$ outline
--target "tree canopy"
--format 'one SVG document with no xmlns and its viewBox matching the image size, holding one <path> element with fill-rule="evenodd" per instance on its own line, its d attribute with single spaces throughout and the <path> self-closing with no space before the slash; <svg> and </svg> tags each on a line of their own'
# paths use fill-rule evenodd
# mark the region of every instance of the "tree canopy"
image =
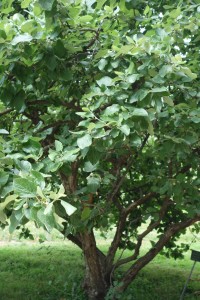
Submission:
<svg viewBox="0 0 200 300">
<path fill-rule="evenodd" d="M 199 144 L 200 100 L 199 70 L 200 56 L 200 2 L 188 0 L 177 3 L 170 1 L 78 0 L 25 0 L 21 1 L 3 0 L 1 4 L 0 37 L 0 213 L 1 227 L 8 226 L 11 233 L 17 228 L 23 228 L 29 220 L 49 231 L 56 228 L 83 250 L 86 264 L 85 288 L 90 299 L 103 299 L 106 295 L 112 298 L 111 291 L 123 292 L 141 269 L 160 252 L 177 258 L 189 246 L 176 244 L 177 237 L 189 226 L 195 223 L 193 230 L 199 231 L 200 209 L 199 188 L 200 184 L 199 173 L 200 148 Z M 98 229 L 104 234 L 111 228 L 117 229 L 107 254 L 103 254 L 96 246 L 94 230 Z M 152 230 L 157 231 L 157 240 L 152 242 L 152 247 L 144 254 L 140 254 L 142 242 Z M 121 276 L 119 285 L 112 289 L 115 271 L 119 266 L 128 262 L 132 263 L 126 273 Z M 119 248 L 132 250 L 132 256 L 115 260 L 115 255 Z M 29 230 L 22 230 L 25 235 L 30 236 Z"/>
</svg>

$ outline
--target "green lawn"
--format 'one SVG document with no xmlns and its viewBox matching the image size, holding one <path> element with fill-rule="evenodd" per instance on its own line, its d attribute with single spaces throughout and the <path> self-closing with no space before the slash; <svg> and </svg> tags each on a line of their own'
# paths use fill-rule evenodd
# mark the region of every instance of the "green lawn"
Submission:
<svg viewBox="0 0 200 300">
<path fill-rule="evenodd" d="M 48 242 L 39 245 L 35 243 L 11 243 L 0 246 L 0 299 L 3 300 L 37 300 L 79 300 L 87 299 L 83 294 L 81 288 L 81 281 L 84 270 L 81 252 L 71 244 L 67 242 L 60 241 L 58 242 Z M 179 299 L 180 294 L 191 267 L 192 263 L 188 253 L 185 259 L 176 261 L 159 256 L 141 272 L 137 278 L 121 299 L 126 300 L 157 300 L 172 300 Z M 189 285 L 185 299 L 200 299 L 200 295 L 195 297 L 195 292 L 200 291 L 200 262 L 196 267 Z M 101 249 L 105 250 L 107 245 L 102 242 Z"/>
</svg>

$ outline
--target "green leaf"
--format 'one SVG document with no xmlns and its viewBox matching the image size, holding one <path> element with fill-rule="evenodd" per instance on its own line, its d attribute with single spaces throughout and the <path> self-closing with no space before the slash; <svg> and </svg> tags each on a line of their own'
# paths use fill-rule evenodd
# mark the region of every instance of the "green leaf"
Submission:
<svg viewBox="0 0 200 300">
<path fill-rule="evenodd" d="M 133 112 L 131 112 L 131 115 L 134 116 L 140 116 L 144 117 L 148 116 L 148 114 L 146 110 L 142 108 L 134 108 Z"/>
<path fill-rule="evenodd" d="M 8 131 L 4 129 L 0 129 L 0 134 L 4 135 L 5 133 L 6 135 L 10 133 Z"/>
<path fill-rule="evenodd" d="M 95 193 L 96 193 L 98 188 L 99 188 L 101 180 L 101 178 L 97 176 L 96 176 L 91 175 L 87 177 L 87 186 L 88 192 Z"/>
<path fill-rule="evenodd" d="M 138 91 L 133 94 L 130 99 L 129 102 L 132 103 L 143 100 L 146 96 L 147 96 L 148 92 L 149 91 L 145 90 L 142 89 Z"/>
<path fill-rule="evenodd" d="M 46 207 L 44 211 L 44 215 L 47 215 L 52 213 L 53 203 L 52 201 L 51 203 L 49 203 Z"/>
<path fill-rule="evenodd" d="M 103 58 L 99 61 L 98 66 L 99 70 L 101 70 L 102 71 L 105 67 L 107 64 L 107 60 Z"/>
<path fill-rule="evenodd" d="M 32 171 L 31 172 L 31 176 L 35 184 L 42 189 L 46 188 L 45 187 L 45 180 L 43 176 L 40 172 L 34 170 Z"/>
<path fill-rule="evenodd" d="M 31 153 L 36 154 L 40 151 L 41 147 L 40 143 L 37 141 L 30 139 L 29 138 L 28 142 L 24 143 L 23 146 L 23 151 L 25 151 L 27 153 Z"/>
<path fill-rule="evenodd" d="M 29 173 L 31 171 L 32 167 L 31 163 L 27 161 L 23 160 L 21 161 L 17 160 L 16 162 L 16 166 L 22 171 Z"/>
<path fill-rule="evenodd" d="M 23 0 L 21 3 L 21 8 L 27 8 L 32 1 L 33 0 Z"/>
<path fill-rule="evenodd" d="M 61 204 L 64 208 L 67 214 L 67 215 L 71 216 L 77 209 L 77 208 L 73 206 L 67 202 L 66 202 L 62 200 L 61 199 Z"/>
<path fill-rule="evenodd" d="M 43 10 L 50 11 L 51 11 L 55 0 L 40 0 L 38 1 Z"/>
<path fill-rule="evenodd" d="M 120 128 L 120 129 L 127 137 L 130 133 L 130 127 L 129 126 L 125 124 L 126 125 L 122 125 Z"/>
<path fill-rule="evenodd" d="M 51 232 L 56 226 L 55 220 L 53 214 L 44 214 L 45 209 L 43 208 L 41 208 L 37 213 L 37 217 L 42 224 L 44 225 L 47 230 L 47 231 Z"/>
<path fill-rule="evenodd" d="M 118 112 L 119 112 L 120 106 L 118 104 L 114 104 L 110 106 L 105 109 L 104 114 L 105 115 L 107 116 L 112 115 Z"/>
<path fill-rule="evenodd" d="M 59 57 L 60 58 L 64 58 L 66 54 L 66 50 L 62 41 L 61 40 L 57 40 L 56 45 L 55 43 L 54 51 L 55 55 Z"/>
<path fill-rule="evenodd" d="M 107 0 L 98 0 L 97 3 L 97 9 L 101 9 Z"/>
<path fill-rule="evenodd" d="M 85 207 L 82 212 L 81 215 L 81 220 L 84 221 L 89 218 L 91 213 L 91 209 L 89 207 Z"/>
<path fill-rule="evenodd" d="M 50 160 L 54 161 L 55 159 L 58 155 L 58 153 L 56 151 L 50 150 L 49 151 L 48 158 L 49 156 Z"/>
<path fill-rule="evenodd" d="M 0 222 L 4 224 L 6 223 L 7 217 L 5 213 L 0 209 Z"/>
<path fill-rule="evenodd" d="M 95 169 L 96 171 L 96 169 L 98 165 L 99 164 L 93 164 L 89 161 L 88 161 L 86 162 L 85 162 L 83 170 L 85 171 L 83 172 L 93 172 Z"/>
<path fill-rule="evenodd" d="M 27 179 L 23 178 L 16 178 L 18 179 L 14 179 L 13 184 L 14 191 L 21 197 L 24 198 L 28 198 L 35 197 L 37 192 L 37 185 L 31 181 Z"/>
<path fill-rule="evenodd" d="M 6 197 L 4 202 L 0 203 L 0 210 L 6 209 L 4 208 L 11 202 L 17 199 L 18 195 L 10 195 Z"/>
<path fill-rule="evenodd" d="M 153 125 L 151 121 L 147 122 L 149 123 L 148 129 L 148 133 L 151 135 L 154 135 L 154 129 Z"/>
<path fill-rule="evenodd" d="M 163 97 L 164 102 L 168 104 L 170 106 L 174 106 L 174 102 L 173 101 L 170 97 L 166 96 Z"/>
<path fill-rule="evenodd" d="M 63 162 L 73 162 L 77 159 L 77 155 L 75 154 L 68 153 L 64 152 L 63 154 L 64 154 L 61 159 L 62 159 Z"/>
<path fill-rule="evenodd" d="M 83 149 L 90 146 L 92 143 L 92 139 L 90 135 L 88 134 L 87 134 L 82 137 L 77 139 L 77 144 L 80 149 Z"/>
<path fill-rule="evenodd" d="M 23 216 L 23 214 L 21 210 L 19 211 L 13 211 L 11 216 L 10 219 L 9 233 L 12 234 L 17 227 L 20 223 Z"/>
<path fill-rule="evenodd" d="M 93 19 L 94 18 L 90 15 L 84 15 L 86 16 L 82 16 L 78 18 L 78 21 L 81 23 L 87 23 L 92 21 Z"/>
<path fill-rule="evenodd" d="M 7 172 L 1 171 L 0 172 L 0 187 L 4 186 L 7 182 L 9 177 L 9 174 L 5 173 Z"/>
<path fill-rule="evenodd" d="M 135 81 L 139 79 L 140 75 L 138 74 L 133 74 L 129 76 L 128 76 L 126 80 L 130 83 L 134 83 Z"/>
<path fill-rule="evenodd" d="M 97 83 L 100 87 L 105 86 L 107 87 L 115 85 L 114 84 L 114 83 L 112 79 L 113 78 L 107 77 L 109 76 L 105 76 L 103 77 L 95 82 L 97 82 Z"/>
<path fill-rule="evenodd" d="M 172 71 L 172 66 L 170 65 L 165 65 L 160 69 L 159 73 L 161 77 L 165 77 L 166 75 L 171 73 Z"/>
<path fill-rule="evenodd" d="M 21 31 L 24 32 L 30 33 L 34 30 L 35 22 L 33 20 L 29 20 L 25 22 L 21 25 Z"/>
<path fill-rule="evenodd" d="M 160 87 L 156 88 L 153 88 L 151 91 L 151 92 L 156 93 L 168 92 L 168 89 L 165 87 Z"/>
<path fill-rule="evenodd" d="M 63 150 L 63 146 L 61 142 L 57 140 L 55 140 L 55 145 L 56 151 L 57 151 L 59 152 Z"/>
<path fill-rule="evenodd" d="M 29 42 L 34 38 L 30 35 L 31 34 L 25 33 L 20 35 L 19 35 L 15 37 L 14 38 L 11 42 L 12 45 L 17 45 L 18 43 Z"/>
</svg>

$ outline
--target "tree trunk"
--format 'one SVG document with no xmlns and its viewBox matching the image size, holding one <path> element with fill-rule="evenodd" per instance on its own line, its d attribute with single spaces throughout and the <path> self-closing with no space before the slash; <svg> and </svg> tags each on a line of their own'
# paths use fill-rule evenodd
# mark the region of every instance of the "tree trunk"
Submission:
<svg viewBox="0 0 200 300">
<path fill-rule="evenodd" d="M 93 232 L 84 232 L 81 236 L 83 253 L 85 261 L 85 267 L 86 265 L 85 273 L 84 288 L 88 296 L 88 300 L 102 300 L 104 299 L 109 287 L 109 283 L 105 280 L 106 269 L 105 264 L 105 258 L 103 254 L 97 249 L 95 239 Z"/>
</svg>

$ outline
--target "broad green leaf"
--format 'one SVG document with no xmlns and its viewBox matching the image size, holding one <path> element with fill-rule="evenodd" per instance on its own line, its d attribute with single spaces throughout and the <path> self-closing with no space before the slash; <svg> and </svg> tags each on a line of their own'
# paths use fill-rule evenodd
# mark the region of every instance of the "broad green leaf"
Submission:
<svg viewBox="0 0 200 300">
<path fill-rule="evenodd" d="M 105 67 L 107 64 L 107 60 L 103 58 L 99 61 L 98 66 L 99 70 L 101 70 L 102 71 Z"/>
<path fill-rule="evenodd" d="M 157 88 L 153 88 L 151 91 L 151 92 L 156 93 L 168 92 L 167 91 L 169 90 L 165 87 L 159 87 Z"/>
<path fill-rule="evenodd" d="M 133 94 L 130 98 L 129 102 L 132 103 L 143 100 L 147 95 L 149 91 L 141 89 L 141 90 L 138 91 Z"/>
<path fill-rule="evenodd" d="M 89 207 L 85 207 L 82 212 L 81 215 L 81 220 L 84 221 L 89 218 L 91 213 L 91 209 Z"/>
<path fill-rule="evenodd" d="M 101 180 L 101 178 L 100 177 L 91 175 L 92 176 L 88 176 L 87 179 L 87 186 L 88 192 L 92 193 L 96 193 L 98 188 L 99 188 Z"/>
<path fill-rule="evenodd" d="M 46 207 L 44 211 L 44 215 L 46 215 L 52 213 L 53 203 L 52 201 L 51 203 L 49 203 Z"/>
<path fill-rule="evenodd" d="M 189 77 L 189 78 L 193 80 L 197 78 L 197 74 L 192 72 L 189 68 L 181 66 L 180 69 L 180 71 L 183 71 L 185 75 Z"/>
<path fill-rule="evenodd" d="M 37 192 L 37 185 L 30 180 L 23 178 L 16 178 L 18 179 L 14 179 L 13 183 L 13 187 L 16 194 L 17 193 L 20 197 L 24 198 L 28 198 L 35 197 Z"/>
<path fill-rule="evenodd" d="M 52 150 L 50 150 L 48 156 L 50 159 L 50 160 L 54 161 L 55 159 L 58 155 L 58 153 L 56 151 Z"/>
<path fill-rule="evenodd" d="M 97 3 L 97 9 L 101 9 L 107 0 L 98 0 Z"/>
<path fill-rule="evenodd" d="M 62 200 L 61 199 L 61 204 L 64 208 L 67 214 L 67 215 L 71 216 L 77 209 L 77 208 L 73 206 L 67 202 L 66 202 Z"/>
<path fill-rule="evenodd" d="M 43 10 L 50 11 L 52 10 L 53 5 L 55 1 L 56 0 L 38 0 L 39 3 Z"/>
<path fill-rule="evenodd" d="M 31 171 L 32 167 L 31 163 L 27 161 L 23 160 L 19 161 L 18 159 L 16 162 L 17 167 L 22 171 L 29 173 Z"/>
<path fill-rule="evenodd" d="M 97 80 L 97 84 L 101 87 L 104 86 L 109 87 L 114 85 L 114 83 L 112 79 L 113 78 L 107 77 L 109 76 L 105 76 L 101 78 L 102 79 Z"/>
<path fill-rule="evenodd" d="M 10 195 L 6 197 L 4 202 L 0 203 L 0 210 L 6 209 L 4 208 L 11 202 L 17 199 L 18 195 Z"/>
<path fill-rule="evenodd" d="M 45 187 L 45 180 L 43 176 L 40 172 L 33 170 L 30 174 L 32 178 L 34 183 L 42 189 L 46 188 Z"/>
<path fill-rule="evenodd" d="M 11 42 L 11 44 L 15 46 L 16 45 L 19 43 L 30 42 L 33 38 L 30 34 L 26 33 L 19 35 L 15 37 L 14 38 Z"/>
<path fill-rule="evenodd" d="M 45 226 L 46 230 L 50 232 L 56 227 L 55 220 L 53 214 L 44 214 L 45 209 L 43 208 L 41 208 L 37 213 L 37 217 L 41 223 Z"/>
<path fill-rule="evenodd" d="M 133 112 L 131 112 L 131 115 L 134 116 L 140 116 L 144 117 L 148 116 L 148 114 L 146 110 L 142 108 L 134 108 Z"/>
<path fill-rule="evenodd" d="M 51 172 L 52 173 L 56 172 L 59 168 L 60 170 L 60 167 L 64 164 L 61 162 L 53 162 L 49 161 L 48 165 L 46 167 L 45 172 L 47 173 Z"/>
<path fill-rule="evenodd" d="M 82 137 L 77 139 L 77 144 L 80 149 L 83 149 L 90 146 L 92 143 L 92 139 L 90 135 L 88 134 L 87 134 Z"/>
<path fill-rule="evenodd" d="M 38 153 L 41 148 L 41 146 L 39 142 L 35 140 L 31 139 L 29 139 L 28 142 L 24 143 L 23 144 L 23 151 L 25 151 L 27 153 L 31 153 L 35 154 Z"/>
<path fill-rule="evenodd" d="M 123 124 L 120 128 L 120 129 L 127 137 L 130 133 L 130 128 L 126 123 L 124 126 Z"/>
<path fill-rule="evenodd" d="M 196 116 L 192 117 L 191 116 L 191 121 L 195 123 L 200 123 L 200 117 L 194 117 Z"/>
<path fill-rule="evenodd" d="M 85 162 L 83 170 L 86 172 L 92 172 L 97 169 L 98 164 L 93 164 L 89 161 L 88 161 L 86 162 Z"/>
<path fill-rule="evenodd" d="M 9 233 L 12 234 L 20 223 L 23 216 L 23 214 L 21 210 L 19 211 L 13 211 L 11 216 L 10 219 Z"/>
<path fill-rule="evenodd" d="M 78 155 L 77 153 L 81 150 L 78 148 L 76 148 L 72 150 L 67 150 L 63 152 L 62 161 L 71 162 L 75 161 Z"/>
<path fill-rule="evenodd" d="M 139 79 L 140 75 L 139 77 L 139 74 L 133 74 L 129 76 L 128 76 L 126 80 L 130 83 L 134 83 L 135 81 Z"/>
<path fill-rule="evenodd" d="M 4 129 L 0 129 L 0 134 L 4 135 L 5 134 L 6 135 L 10 133 L 8 131 Z"/>
<path fill-rule="evenodd" d="M 173 102 L 172 98 L 168 97 L 169 96 L 164 96 L 163 98 L 164 102 L 168 104 L 170 106 L 174 106 L 174 102 Z"/>
<path fill-rule="evenodd" d="M 120 106 L 118 104 L 114 104 L 110 106 L 105 109 L 104 114 L 105 115 L 107 116 L 112 115 L 118 112 L 119 112 Z"/>
<path fill-rule="evenodd" d="M 54 51 L 55 55 L 61 58 L 64 58 L 66 54 L 66 50 L 62 41 L 61 40 L 57 40 L 56 45 L 55 43 Z"/>
<path fill-rule="evenodd" d="M 5 213 L 4 214 L 3 210 L 0 209 L 0 222 L 4 224 L 6 223 L 7 217 Z"/>
<path fill-rule="evenodd" d="M 21 7 L 23 8 L 27 8 L 32 1 L 33 0 L 23 0 L 21 3 Z"/>
<path fill-rule="evenodd" d="M 38 195 L 43 199 L 45 199 L 45 197 L 42 190 L 40 186 L 38 186 L 37 189 L 37 195 Z"/>
<path fill-rule="evenodd" d="M 55 140 L 55 145 L 56 151 L 57 151 L 59 152 L 63 150 L 63 146 L 61 142 L 57 140 Z"/>
<path fill-rule="evenodd" d="M 34 30 L 35 24 L 36 23 L 32 20 L 27 20 L 29 21 L 25 21 L 21 26 L 21 31 L 24 32 L 30 33 Z"/>
<path fill-rule="evenodd" d="M 10 175 L 3 171 L 0 171 L 0 187 L 5 185 L 7 183 L 9 176 Z"/>
<path fill-rule="evenodd" d="M 93 16 L 89 15 L 84 15 L 86 16 L 82 16 L 78 18 L 78 22 L 83 23 L 87 23 L 92 21 L 93 20 Z"/>
<path fill-rule="evenodd" d="M 149 123 L 148 130 L 148 132 L 151 136 L 154 135 L 154 129 L 153 125 L 151 121 L 147 122 Z"/>
<path fill-rule="evenodd" d="M 159 73 L 161 77 L 164 77 L 172 72 L 172 66 L 170 65 L 165 65 L 160 69 Z"/>
</svg>

